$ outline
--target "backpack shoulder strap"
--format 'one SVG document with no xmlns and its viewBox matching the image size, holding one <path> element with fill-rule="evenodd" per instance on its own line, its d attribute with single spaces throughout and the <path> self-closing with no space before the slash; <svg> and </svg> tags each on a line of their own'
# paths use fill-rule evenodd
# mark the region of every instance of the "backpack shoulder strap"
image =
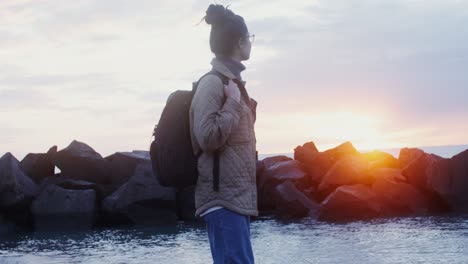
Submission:
<svg viewBox="0 0 468 264">
<path fill-rule="evenodd" d="M 192 90 L 194 94 L 196 90 L 201 79 L 208 75 L 215 75 L 219 77 L 222 81 L 223 84 L 226 85 L 229 83 L 229 78 L 225 76 L 221 73 L 213 69 L 209 72 L 205 74 L 201 77 L 200 77 L 198 81 L 193 83 L 193 85 Z"/>
</svg>

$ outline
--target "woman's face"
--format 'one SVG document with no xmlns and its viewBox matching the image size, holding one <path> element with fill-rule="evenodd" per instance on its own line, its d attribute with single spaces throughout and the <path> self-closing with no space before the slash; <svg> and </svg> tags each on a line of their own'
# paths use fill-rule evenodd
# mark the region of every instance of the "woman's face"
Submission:
<svg viewBox="0 0 468 264">
<path fill-rule="evenodd" d="M 239 43 L 240 53 L 242 60 L 248 60 L 250 57 L 252 42 L 251 38 L 253 38 L 253 34 L 252 36 L 249 32 L 244 38 L 240 39 Z"/>
</svg>

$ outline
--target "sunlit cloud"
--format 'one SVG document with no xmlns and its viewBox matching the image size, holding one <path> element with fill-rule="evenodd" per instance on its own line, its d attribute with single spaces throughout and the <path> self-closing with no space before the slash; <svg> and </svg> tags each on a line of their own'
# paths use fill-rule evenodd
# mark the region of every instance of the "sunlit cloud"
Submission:
<svg viewBox="0 0 468 264">
<path fill-rule="evenodd" d="M 369 0 L 265 1 L 244 0 L 232 2 L 219 1 L 244 17 L 251 32 L 257 35 L 250 60 L 245 62 L 247 69 L 243 74 L 250 95 L 259 102 L 256 127 L 257 147 L 261 153 L 290 152 L 295 146 L 311 140 L 322 150 L 349 140 L 360 149 L 468 143 L 466 116 L 468 112 L 466 87 L 468 77 L 465 73 L 468 63 L 468 31 L 463 27 L 468 21 L 468 3 L 461 1 L 373 1 Z M 20 157 L 29 152 L 44 152 L 54 143 L 64 148 L 74 138 L 88 143 L 104 155 L 123 150 L 147 149 L 153 127 L 158 119 L 168 95 L 176 89 L 191 89 L 191 84 L 210 68 L 211 55 L 208 44 L 210 27 L 204 23 L 197 25 L 211 1 L 163 1 L 141 0 L 94 1 L 20 0 L 0 2 L 0 114 L 2 147 Z M 29 136 L 13 131 L 29 131 Z"/>
</svg>

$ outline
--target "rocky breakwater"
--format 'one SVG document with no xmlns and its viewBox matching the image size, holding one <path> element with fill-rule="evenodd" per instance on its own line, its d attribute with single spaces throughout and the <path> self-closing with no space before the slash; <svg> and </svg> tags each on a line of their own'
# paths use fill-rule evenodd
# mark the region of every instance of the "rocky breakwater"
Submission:
<svg viewBox="0 0 468 264">
<path fill-rule="evenodd" d="M 468 208 L 468 150 L 447 159 L 412 148 L 402 148 L 398 159 L 387 153 L 378 151 L 359 153 L 349 141 L 334 148 L 320 152 L 312 141 L 294 149 L 294 157 L 276 156 L 257 161 L 258 204 L 261 216 L 268 215 L 275 217 L 306 217 L 323 221 L 348 221 L 397 216 L 420 216 L 451 212 L 466 213 Z M 102 227 L 174 224 L 178 221 L 200 221 L 194 218 L 194 186 L 183 189 L 178 189 L 161 186 L 153 172 L 148 151 L 117 152 L 104 158 L 87 144 L 75 140 L 62 150 L 54 146 L 44 153 L 30 153 L 20 162 L 9 152 L 0 157 L 0 234 L 21 230 L 34 231 L 72 229 L 86 229 Z M 55 168 L 61 170 L 57 174 Z"/>
<path fill-rule="evenodd" d="M 294 159 L 283 156 L 270 157 L 258 162 L 258 178 L 259 206 L 262 214 L 273 214 L 281 217 L 290 216 L 312 217 L 323 221 L 345 221 L 364 220 L 383 217 L 422 216 L 449 212 L 466 213 L 468 208 L 468 149 L 448 159 L 413 148 L 401 148 L 398 159 L 387 153 L 378 151 L 359 153 L 349 141 L 329 150 L 319 151 L 312 141 L 294 149 Z"/>
<path fill-rule="evenodd" d="M 98 227 L 141 225 L 172 224 L 179 220 L 194 220 L 193 187 L 180 190 L 161 186 L 153 174 L 148 151 L 117 152 L 107 157 L 103 157 L 87 144 L 74 140 L 70 145 L 59 151 L 55 145 L 45 153 L 30 153 L 20 162 L 9 152 L 0 157 L 0 233 L 7 233 L 19 231 L 41 231 L 79 229 L 87 229 Z M 59 169 L 60 173 L 55 173 L 55 166 Z"/>
</svg>

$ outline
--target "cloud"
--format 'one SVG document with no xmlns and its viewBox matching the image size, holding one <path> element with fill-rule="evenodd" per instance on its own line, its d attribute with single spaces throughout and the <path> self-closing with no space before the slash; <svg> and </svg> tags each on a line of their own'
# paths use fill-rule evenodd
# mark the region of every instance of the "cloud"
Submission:
<svg viewBox="0 0 468 264">
<path fill-rule="evenodd" d="M 243 74 L 251 96 L 259 102 L 256 130 L 260 151 L 278 150 L 282 152 L 308 138 L 314 139 L 314 132 L 339 127 L 340 118 L 326 119 L 330 112 L 351 113 L 355 116 L 372 114 L 382 119 L 374 125 L 391 142 L 410 142 L 411 138 L 426 142 L 450 142 L 449 136 L 441 139 L 440 135 L 453 135 L 454 140 L 468 140 L 459 132 L 468 129 L 462 121 L 468 112 L 466 85 L 468 77 L 464 72 L 468 65 L 467 30 L 464 26 L 468 21 L 468 3 L 461 1 L 372 0 L 270 1 L 245 0 L 236 2 L 218 1 L 244 17 L 251 32 L 257 35 L 250 60 L 245 62 L 247 69 Z M 3 115 L 11 129 L 24 129 L 24 119 L 34 124 L 43 142 L 69 143 L 69 137 L 84 138 L 96 143 L 98 148 L 110 152 L 113 142 L 125 142 L 126 146 L 147 147 L 146 130 L 151 130 L 168 96 L 174 90 L 191 88 L 191 83 L 211 68 L 208 41 L 210 27 L 204 23 L 196 26 L 212 1 L 92 0 L 74 1 L 44 0 L 0 1 L 0 62 L 0 108 L 15 114 L 14 118 Z M 296 115 L 307 117 L 286 127 L 281 125 Z M 336 138 L 327 138 L 323 132 L 317 141 L 333 145 Z M 321 123 L 307 125 L 307 120 Z M 39 151 L 49 146 L 41 145 Z"/>
</svg>

